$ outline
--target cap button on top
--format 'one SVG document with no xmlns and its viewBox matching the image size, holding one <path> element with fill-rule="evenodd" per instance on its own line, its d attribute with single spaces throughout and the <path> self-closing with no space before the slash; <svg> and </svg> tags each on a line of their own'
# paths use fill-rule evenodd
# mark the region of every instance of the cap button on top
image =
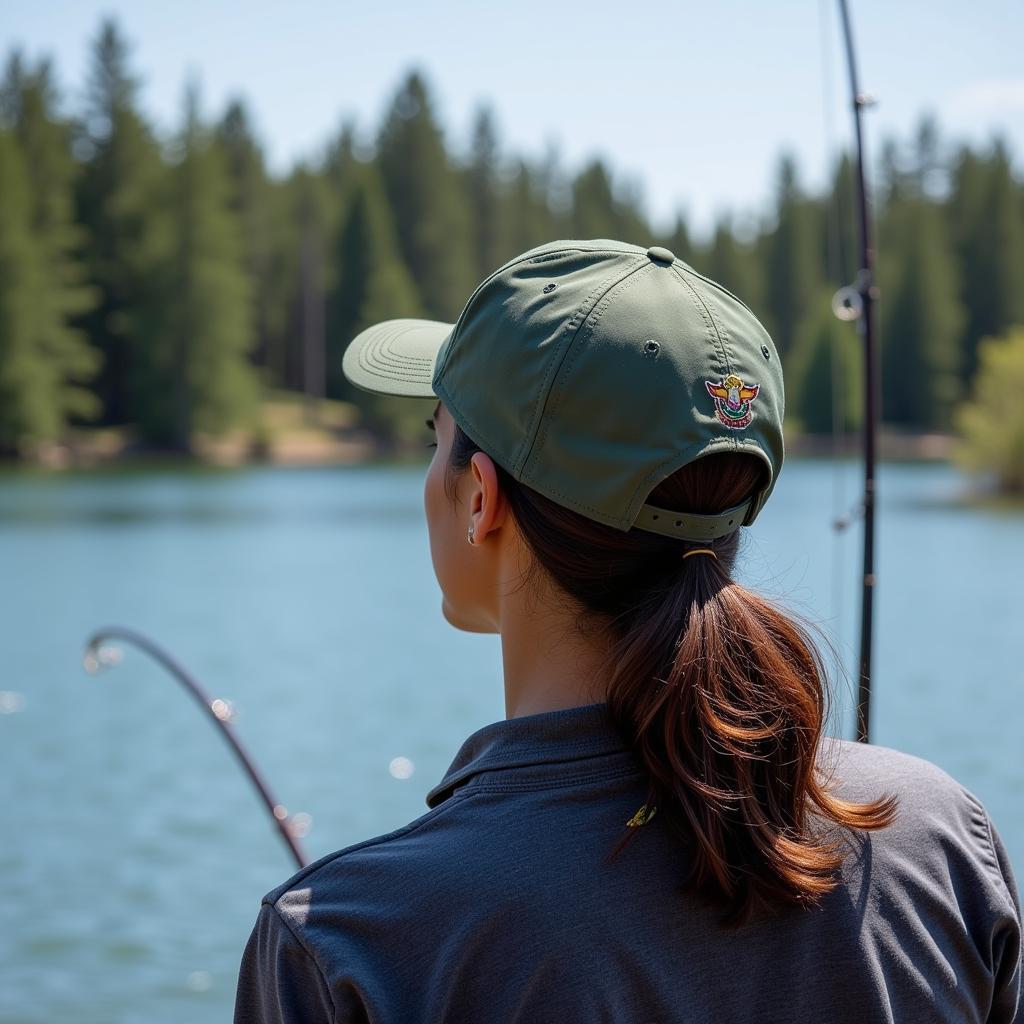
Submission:
<svg viewBox="0 0 1024 1024">
<path fill-rule="evenodd" d="M 653 260 L 670 263 L 674 261 L 675 257 L 674 253 L 670 250 L 661 246 L 651 246 L 647 251 L 647 255 Z"/>
</svg>

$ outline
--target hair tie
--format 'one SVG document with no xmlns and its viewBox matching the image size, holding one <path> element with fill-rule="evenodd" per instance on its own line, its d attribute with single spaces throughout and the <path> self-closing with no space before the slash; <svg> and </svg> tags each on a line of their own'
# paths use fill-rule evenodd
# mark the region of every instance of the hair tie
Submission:
<svg viewBox="0 0 1024 1024">
<path fill-rule="evenodd" d="M 708 554 L 717 559 L 717 555 L 715 551 L 709 548 L 702 548 L 698 549 L 693 549 L 684 553 L 681 558 L 684 560 L 692 555 L 703 554 Z"/>
</svg>

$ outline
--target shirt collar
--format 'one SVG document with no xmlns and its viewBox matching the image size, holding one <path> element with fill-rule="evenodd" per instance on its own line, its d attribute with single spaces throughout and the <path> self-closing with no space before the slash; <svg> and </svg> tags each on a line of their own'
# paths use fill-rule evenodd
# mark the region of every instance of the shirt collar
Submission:
<svg viewBox="0 0 1024 1024">
<path fill-rule="evenodd" d="M 496 721 L 473 732 L 464 742 L 441 781 L 427 793 L 426 802 L 431 809 L 450 796 L 456 786 L 479 772 L 570 761 L 628 750 L 609 715 L 609 704 L 604 702 Z"/>
</svg>

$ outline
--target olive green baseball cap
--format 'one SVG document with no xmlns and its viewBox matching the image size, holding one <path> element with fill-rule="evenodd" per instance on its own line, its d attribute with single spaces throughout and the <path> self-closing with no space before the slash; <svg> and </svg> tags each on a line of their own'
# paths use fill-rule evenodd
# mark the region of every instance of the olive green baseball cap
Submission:
<svg viewBox="0 0 1024 1024">
<path fill-rule="evenodd" d="M 783 461 L 783 373 L 775 346 L 764 327 L 743 301 L 660 246 L 645 248 L 613 239 L 555 240 L 514 257 L 477 285 L 455 324 L 419 319 L 392 319 L 363 330 L 345 349 L 342 371 L 355 386 L 380 394 L 439 398 L 462 429 L 516 480 L 580 514 L 625 531 L 634 527 L 683 540 L 708 541 L 753 522 L 773 488 Z M 710 453 L 749 452 L 765 461 L 765 486 L 739 505 L 711 516 L 663 509 L 645 502 L 652 489 L 678 468 Z"/>
</svg>

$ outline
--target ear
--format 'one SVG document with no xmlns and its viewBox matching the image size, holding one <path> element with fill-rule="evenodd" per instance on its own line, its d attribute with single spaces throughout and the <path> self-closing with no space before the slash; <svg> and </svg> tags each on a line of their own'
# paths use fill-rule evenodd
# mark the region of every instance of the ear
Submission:
<svg viewBox="0 0 1024 1024">
<path fill-rule="evenodd" d="M 471 473 L 468 500 L 470 520 L 474 527 L 474 537 L 477 544 L 481 543 L 488 533 L 499 528 L 504 523 L 507 513 L 507 500 L 501 491 L 494 462 L 485 452 L 477 451 L 471 458 L 470 467 Z"/>
</svg>

